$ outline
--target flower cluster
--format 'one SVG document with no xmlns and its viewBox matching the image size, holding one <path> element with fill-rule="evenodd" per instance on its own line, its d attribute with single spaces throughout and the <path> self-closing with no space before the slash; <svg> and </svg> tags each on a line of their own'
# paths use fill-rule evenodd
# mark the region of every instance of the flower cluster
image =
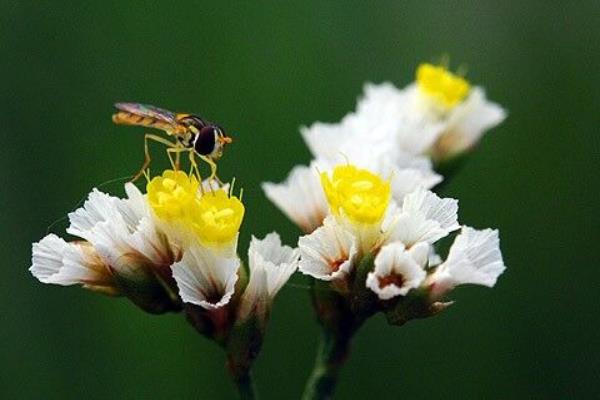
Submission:
<svg viewBox="0 0 600 400">
<path fill-rule="evenodd" d="M 433 166 L 442 166 L 474 146 L 486 131 L 500 123 L 506 117 L 502 107 L 488 101 L 482 88 L 473 86 L 465 79 L 452 73 L 444 67 L 423 63 L 417 69 L 416 82 L 401 90 L 389 83 L 367 84 L 355 110 L 347 115 L 338 123 L 316 123 L 301 129 L 301 134 L 314 157 L 309 166 L 296 166 L 282 184 L 264 183 L 263 188 L 268 198 L 307 234 L 321 225 L 328 212 L 327 203 L 319 188 L 318 171 L 329 171 L 343 159 L 379 175 L 388 174 L 394 200 L 400 204 L 407 194 L 419 188 L 430 189 L 441 181 L 442 177 L 433 171 Z"/>
<path fill-rule="evenodd" d="M 404 297 L 410 297 L 413 314 L 411 318 L 433 315 L 440 310 L 440 300 L 455 286 L 468 283 L 493 286 L 497 278 L 505 269 L 499 248 L 498 232 L 490 229 L 478 230 L 465 226 L 456 237 L 446 260 L 442 262 L 435 248 L 435 243 L 461 227 L 457 221 L 458 202 L 453 199 L 443 199 L 430 191 L 419 189 L 406 196 L 400 207 L 390 197 L 390 182 L 366 170 L 350 165 L 334 167 L 333 174 L 321 173 L 323 189 L 331 211 L 323 225 L 299 240 L 301 258 L 299 268 L 302 273 L 330 283 L 330 287 L 343 297 L 355 314 L 367 316 L 377 311 L 384 311 L 394 323 L 407 322 L 397 319 L 401 310 L 405 316 L 405 302 L 399 301 Z M 417 309 L 414 305 L 416 300 L 421 304 Z M 366 290 L 372 291 L 372 295 L 365 294 Z"/>
<path fill-rule="evenodd" d="M 86 288 L 109 294 L 126 296 L 143 309 L 152 313 L 185 310 L 190 320 L 201 333 L 226 345 L 233 331 L 250 320 L 261 329 L 257 334 L 261 337 L 274 297 L 297 268 L 298 251 L 282 245 L 277 233 L 268 234 L 262 241 L 253 237 L 249 250 L 248 272 L 237 255 L 237 240 L 245 209 L 241 201 L 223 187 L 214 188 L 215 182 L 199 182 L 196 178 L 179 171 L 168 170 L 148 182 L 146 195 L 130 182 L 125 185 L 127 198 L 117 198 L 93 189 L 83 207 L 69 214 L 70 225 L 66 232 L 80 239 L 68 242 L 51 233 L 33 246 L 31 273 L 42 282 L 63 285 L 81 284 Z"/>
<path fill-rule="evenodd" d="M 478 142 L 484 133 L 504 120 L 505 112 L 500 106 L 487 100 L 484 91 L 442 65 L 422 64 L 417 68 L 415 82 L 400 90 L 390 83 L 366 85 L 355 109 L 337 123 L 316 123 L 301 129 L 302 136 L 314 158 L 308 166 L 295 166 L 283 184 L 263 183 L 263 189 L 267 197 L 306 234 L 299 239 L 300 260 L 299 271 L 313 278 L 311 294 L 317 318 L 323 329 L 323 338 L 314 369 L 306 387 L 305 398 L 330 398 L 337 374 L 347 355 L 350 341 L 362 324 L 375 313 L 383 312 L 390 324 L 401 325 L 413 319 L 432 316 L 447 308 L 452 302 L 445 302 L 446 295 L 459 284 L 477 284 L 492 287 L 505 268 L 499 246 L 498 230 L 479 230 L 459 225 L 457 200 L 441 198 L 429 190 L 454 172 L 464 157 Z M 439 240 L 456 235 L 445 260 L 439 254 Z"/>
</svg>

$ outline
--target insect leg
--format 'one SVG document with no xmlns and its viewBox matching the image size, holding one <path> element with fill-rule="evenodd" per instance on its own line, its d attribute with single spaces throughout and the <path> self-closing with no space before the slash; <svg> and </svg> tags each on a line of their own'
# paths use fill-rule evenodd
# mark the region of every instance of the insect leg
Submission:
<svg viewBox="0 0 600 400">
<path fill-rule="evenodd" d="M 216 174 L 217 170 L 217 166 L 215 162 L 209 158 L 204 156 L 200 156 L 202 160 L 203 160 L 210 166 L 211 172 L 210 176 L 208 177 L 209 181 L 215 179 L 219 182 L 221 183 Z"/>
<path fill-rule="evenodd" d="M 191 166 L 190 175 L 193 173 L 201 183 L 202 182 L 202 178 L 200 173 L 196 162 L 194 158 L 194 150 L 190 148 L 181 147 L 177 146 L 177 147 L 168 148 L 166 152 L 170 155 L 171 153 L 175 154 L 176 160 L 176 164 L 179 160 L 180 154 L 184 152 L 188 152 Z"/>
<path fill-rule="evenodd" d="M 134 176 L 131 182 L 135 182 L 137 180 L 143 175 L 144 175 L 146 170 L 151 162 L 151 158 L 149 150 L 149 141 L 151 140 L 165 145 L 170 148 L 178 145 L 173 143 L 162 137 L 156 135 L 150 134 L 145 134 L 144 139 L 144 151 L 145 157 L 144 162 L 138 173 Z"/>
<path fill-rule="evenodd" d="M 197 164 L 195 158 L 195 153 L 192 148 L 191 150 L 190 148 L 189 156 L 191 167 L 193 171 L 196 175 L 200 183 L 201 192 L 204 193 L 203 188 L 202 182 L 202 178 Z"/>
<path fill-rule="evenodd" d="M 175 155 L 175 170 L 179 170 L 180 168 L 180 152 L 176 152 Z"/>
</svg>

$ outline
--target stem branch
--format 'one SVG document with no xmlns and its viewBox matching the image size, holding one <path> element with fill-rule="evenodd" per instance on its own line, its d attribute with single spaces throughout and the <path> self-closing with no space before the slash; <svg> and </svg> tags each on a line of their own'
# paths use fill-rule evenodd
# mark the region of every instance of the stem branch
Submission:
<svg viewBox="0 0 600 400">
<path fill-rule="evenodd" d="M 324 328 L 322 333 L 313 370 L 307 382 L 302 400 L 331 399 L 333 395 L 337 382 L 339 374 L 349 354 L 352 333 L 345 335 L 337 335 L 333 332 Z"/>
</svg>

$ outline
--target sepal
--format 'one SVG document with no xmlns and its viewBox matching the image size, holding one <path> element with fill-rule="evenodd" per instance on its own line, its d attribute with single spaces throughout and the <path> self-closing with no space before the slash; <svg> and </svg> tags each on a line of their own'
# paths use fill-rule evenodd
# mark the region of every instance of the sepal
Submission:
<svg viewBox="0 0 600 400">
<path fill-rule="evenodd" d="M 141 261 L 132 258 L 127 261 L 123 260 L 120 266 L 121 272 L 125 269 L 129 270 L 131 274 L 125 274 L 114 272 L 114 278 L 123 295 L 130 299 L 133 303 L 145 311 L 152 314 L 160 314 L 171 311 L 176 312 L 181 311 L 182 304 L 180 299 L 173 284 L 168 282 L 151 268 L 150 268 Z"/>
<path fill-rule="evenodd" d="M 424 289 L 413 289 L 406 296 L 401 298 L 396 302 L 392 301 L 386 304 L 387 310 L 385 311 L 386 319 L 390 325 L 401 326 L 411 320 L 427 318 L 438 314 L 453 304 L 453 302 L 438 302 L 440 301 L 431 302 L 428 291 Z"/>
<path fill-rule="evenodd" d="M 351 302 L 351 310 L 361 319 L 365 319 L 374 314 L 378 311 L 377 306 L 378 300 L 376 295 L 373 291 L 366 287 L 365 282 L 369 273 L 374 270 L 374 264 L 375 256 L 371 253 L 367 253 L 360 261 L 356 269 L 356 274 L 354 278 Z"/>
<path fill-rule="evenodd" d="M 230 373 L 235 379 L 239 379 L 247 374 L 258 355 L 261 349 L 265 332 L 266 325 L 265 321 L 257 316 L 253 315 L 246 318 L 243 322 L 234 324 L 229 339 L 226 344 L 227 360 L 227 367 Z"/>
</svg>

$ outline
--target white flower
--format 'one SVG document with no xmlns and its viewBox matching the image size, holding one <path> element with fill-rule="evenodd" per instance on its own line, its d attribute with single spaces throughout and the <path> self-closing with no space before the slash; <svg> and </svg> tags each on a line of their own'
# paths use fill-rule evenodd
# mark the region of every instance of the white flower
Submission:
<svg viewBox="0 0 600 400">
<path fill-rule="evenodd" d="M 434 172 L 432 166 L 431 162 L 428 158 L 422 157 L 403 157 L 398 159 L 396 165 L 400 166 L 391 170 L 391 185 L 393 198 L 397 203 L 402 204 L 405 196 L 419 189 L 431 189 L 443 180 L 442 176 Z"/>
<path fill-rule="evenodd" d="M 32 265 L 29 270 L 35 277 L 43 283 L 54 284 L 66 286 L 80 284 L 89 289 L 103 292 L 109 294 L 119 294 L 119 290 L 109 267 L 104 262 L 89 243 L 83 242 L 68 243 L 54 234 L 49 234 L 40 241 L 32 245 Z"/>
<path fill-rule="evenodd" d="M 367 83 L 354 111 L 349 113 L 338 123 L 324 123 L 318 122 L 302 129 L 301 133 L 309 149 L 316 158 L 332 159 L 341 153 L 347 153 L 353 149 L 362 149 L 366 154 L 373 148 L 381 148 L 393 160 L 403 153 L 413 156 L 427 156 L 439 161 L 452 157 L 473 147 L 485 132 L 502 122 L 506 116 L 505 111 L 498 105 L 487 100 L 483 89 L 479 87 L 472 87 L 465 79 L 450 72 L 443 67 L 422 64 L 418 69 L 416 82 L 400 90 L 388 82 L 377 84 Z"/>
<path fill-rule="evenodd" d="M 311 234 L 300 237 L 298 244 L 301 257 L 299 267 L 300 271 L 315 278 L 328 281 L 341 278 L 350 273 L 354 267 L 354 263 L 358 252 L 358 244 L 355 237 L 339 225 L 336 221 L 334 217 L 330 216 L 325 219 L 323 226 L 317 229 Z"/>
<path fill-rule="evenodd" d="M 425 243 L 421 243 L 413 247 L 407 251 L 402 243 L 397 242 L 382 246 L 374 261 L 375 269 L 367 275 L 366 286 L 376 293 L 381 300 L 388 300 L 397 296 L 403 296 L 407 294 L 409 290 L 420 286 L 424 279 L 426 274 L 422 264 L 426 261 L 429 250 L 429 246 Z"/>
<path fill-rule="evenodd" d="M 317 166 L 318 170 L 322 172 L 330 172 L 337 165 L 350 162 L 357 167 L 365 169 L 383 178 L 391 181 L 392 196 L 395 201 L 401 204 L 405 196 L 419 188 L 426 189 L 432 188 L 443 180 L 442 176 L 434 172 L 431 161 L 425 157 L 419 157 L 400 152 L 390 155 L 390 148 L 395 147 L 391 142 L 377 147 L 371 146 L 356 146 L 331 160 L 320 159 L 314 162 Z"/>
<path fill-rule="evenodd" d="M 93 246 L 104 261 L 114 269 L 120 275 L 136 280 L 140 273 L 139 268 L 131 268 L 134 266 L 145 265 L 154 269 L 165 278 L 170 276 L 169 266 L 178 258 L 180 251 L 156 226 L 145 197 L 133 184 L 127 183 L 125 187 L 128 198 L 120 199 L 93 189 L 83 207 L 69 214 L 70 225 L 67 229 L 68 233 L 86 240 Z"/>
<path fill-rule="evenodd" d="M 186 249 L 182 259 L 171 267 L 173 275 L 179 289 L 179 295 L 184 302 L 194 304 L 209 310 L 216 309 L 228 304 L 234 292 L 235 284 L 238 278 L 238 270 L 240 266 L 240 262 L 237 256 L 230 257 L 206 247 L 196 244 Z"/>
<path fill-rule="evenodd" d="M 461 232 L 456 238 L 450 250 L 446 261 L 440 265 L 428 279 L 427 284 L 432 286 L 432 292 L 434 296 L 439 296 L 458 285 L 465 284 L 474 284 L 493 287 L 499 277 L 506 268 L 504 264 L 499 246 L 499 238 L 498 231 L 490 229 L 478 230 L 468 227 L 463 227 Z"/>
<path fill-rule="evenodd" d="M 86 288 L 110 294 L 123 294 L 144 310 L 153 313 L 161 313 L 171 310 L 178 310 L 181 306 L 169 266 L 180 257 L 181 249 L 175 245 L 157 227 L 144 196 L 133 184 L 129 183 L 125 187 L 128 197 L 123 199 L 111 196 L 94 189 L 82 207 L 69 214 L 70 223 L 67 232 L 83 240 L 68 243 L 54 235 L 49 235 L 32 246 L 32 266 L 29 271 L 42 282 L 63 285 L 81 284 Z"/>
<path fill-rule="evenodd" d="M 169 267 L 179 255 L 179 249 L 170 243 L 165 235 L 156 228 L 144 196 L 133 184 L 129 183 L 125 187 L 128 198 L 120 199 L 106 194 L 94 189 L 82 207 L 69 214 L 70 224 L 66 232 L 85 240 L 84 242 L 67 243 L 53 235 L 49 235 L 39 243 L 33 246 L 33 260 L 32 273 L 43 282 L 61 284 L 85 283 L 74 280 L 75 272 L 82 274 L 84 269 L 92 269 L 97 272 L 104 270 L 98 266 L 103 265 L 105 269 L 116 276 L 121 285 L 149 283 L 156 283 L 156 274 L 167 282 L 171 275 Z M 55 277 L 47 277 L 42 274 L 44 262 L 50 260 L 42 255 L 48 255 L 50 245 L 55 262 L 53 268 L 59 268 Z"/>
<path fill-rule="evenodd" d="M 347 150 L 346 144 L 353 141 L 355 133 L 343 121 L 339 123 L 332 123 L 316 122 L 308 127 L 304 126 L 300 128 L 300 132 L 308 148 L 313 155 L 315 159 L 334 160 L 343 154 L 343 150 Z"/>
<path fill-rule="evenodd" d="M 313 154 L 320 172 L 327 172 L 339 163 L 346 161 L 379 175 L 393 177 L 393 190 L 396 201 L 401 202 L 403 196 L 419 187 L 429 189 L 441 181 L 442 177 L 433 171 L 431 162 L 427 157 L 419 156 L 420 152 L 410 152 L 397 145 L 398 130 L 405 125 L 400 121 L 390 117 L 385 104 L 376 104 L 382 107 L 372 106 L 366 107 L 365 111 L 358 111 L 347 116 L 338 124 L 329 124 L 317 122 L 308 128 L 304 127 L 301 131 L 307 145 Z M 423 131 L 415 127 L 415 135 L 422 139 Z M 397 126 L 393 129 L 388 125 L 392 123 Z"/>
<path fill-rule="evenodd" d="M 274 232 L 269 234 L 262 240 L 252 237 L 248 253 L 248 258 L 250 275 L 248 284 L 242 297 L 239 313 L 239 320 L 245 320 L 254 309 L 257 314 L 265 315 L 278 292 L 298 267 L 299 251 L 288 246 L 282 246 L 279 235 Z"/>
<path fill-rule="evenodd" d="M 314 163 L 309 166 L 297 166 L 293 168 L 288 177 L 283 183 L 277 184 L 268 182 L 261 184 L 266 195 L 286 216 L 300 227 L 304 232 L 309 233 L 321 225 L 323 220 L 328 212 L 328 207 L 320 184 L 318 172 Z"/>
<path fill-rule="evenodd" d="M 471 148 L 479 141 L 486 131 L 500 124 L 506 117 L 506 113 L 504 109 L 497 104 L 487 100 L 483 88 L 476 87 L 472 89 L 471 93 L 463 103 L 457 106 L 449 116 L 444 130 L 438 139 L 432 151 L 433 157 L 437 159 L 447 158 L 465 151 Z"/>
<path fill-rule="evenodd" d="M 322 158 L 312 161 L 310 167 L 302 166 L 294 167 L 285 182 L 278 184 L 268 182 L 261 184 L 267 197 L 291 220 L 307 234 L 323 224 L 323 220 L 329 213 L 328 207 L 320 182 L 319 172 L 331 172 L 338 162 Z M 442 180 L 441 176 L 433 172 L 431 163 L 428 159 L 411 157 L 405 155 L 399 156 L 393 161 L 376 149 L 368 150 L 364 149 L 354 150 L 346 153 L 353 164 L 366 169 L 377 175 L 390 178 L 392 193 L 395 201 L 401 203 L 405 195 L 419 188 L 427 189 L 433 187 Z M 345 161 L 340 153 L 335 159 L 341 162 Z"/>
<path fill-rule="evenodd" d="M 432 118 L 430 114 L 423 109 L 415 106 L 415 100 L 410 90 L 400 90 L 390 83 L 386 82 L 381 84 L 373 84 L 369 83 L 364 86 L 364 95 L 359 100 L 353 117 L 356 121 L 354 125 L 359 132 L 365 132 L 369 125 L 371 134 L 379 138 L 386 137 L 391 140 L 394 151 L 400 151 L 414 156 L 425 155 L 444 130 L 444 123 Z"/>
<path fill-rule="evenodd" d="M 401 241 L 408 248 L 419 242 L 433 243 L 459 228 L 457 220 L 458 201 L 454 199 L 442 199 L 432 192 L 419 189 L 405 197 L 400 211 L 391 213 L 384 225 L 384 229 L 389 236 L 387 242 Z"/>
<path fill-rule="evenodd" d="M 421 112 L 412 112 L 409 103 L 411 99 L 406 92 L 398 89 L 392 84 L 387 82 L 378 85 L 367 83 L 364 87 L 364 92 L 357 102 L 356 110 L 348 114 L 338 123 L 326 123 L 318 122 L 308 127 L 302 128 L 301 133 L 311 153 L 317 158 L 333 159 L 341 153 L 345 153 L 354 149 L 367 153 L 364 146 L 382 149 L 392 159 L 403 153 L 411 155 L 418 155 L 426 153 L 427 149 L 432 145 L 443 129 L 442 123 L 432 124 L 428 118 Z"/>
</svg>

